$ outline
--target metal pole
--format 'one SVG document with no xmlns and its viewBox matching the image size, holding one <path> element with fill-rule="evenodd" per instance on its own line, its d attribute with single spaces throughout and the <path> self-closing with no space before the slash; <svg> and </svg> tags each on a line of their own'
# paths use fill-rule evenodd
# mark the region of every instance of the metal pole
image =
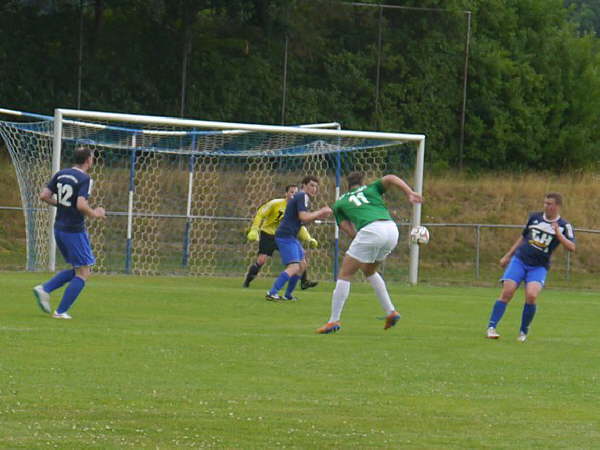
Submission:
<svg viewBox="0 0 600 450">
<path fill-rule="evenodd" d="M 381 71 L 382 49 L 382 32 L 383 10 L 383 6 L 379 9 L 378 32 L 377 55 L 376 83 L 375 96 L 375 107 L 377 124 L 379 127 L 380 107 L 379 103 L 380 85 Z"/>
<path fill-rule="evenodd" d="M 183 54 L 182 63 L 181 85 L 180 104 L 180 117 L 184 117 L 185 110 L 186 96 L 187 72 L 187 68 L 188 64 L 189 54 L 191 50 L 191 31 L 186 29 L 184 36 Z"/>
<path fill-rule="evenodd" d="M 569 280 L 570 280 L 571 276 L 571 252 L 567 251 L 566 258 L 566 279 Z"/>
<path fill-rule="evenodd" d="M 130 274 L 132 270 L 132 237 L 133 215 L 133 206 L 135 186 L 135 181 L 136 151 L 136 135 L 132 134 L 132 146 L 130 158 L 130 168 L 129 187 L 128 200 L 127 223 L 127 239 L 126 250 L 125 273 Z"/>
<path fill-rule="evenodd" d="M 186 210 L 186 221 L 184 235 L 182 267 L 186 268 L 189 264 L 190 244 L 190 236 L 192 223 L 191 212 L 192 204 L 193 184 L 196 156 L 192 154 L 189 161 L 188 176 L 188 192 Z M 197 137 L 195 134 L 192 139 L 192 148 L 196 151 L 196 143 Z"/>
<path fill-rule="evenodd" d="M 62 126 L 63 114 L 60 109 L 55 109 L 54 120 L 53 152 L 52 161 L 52 175 L 53 175 L 60 170 L 62 138 Z M 56 263 L 56 242 L 54 238 L 54 233 L 53 229 L 56 216 L 56 208 L 51 208 L 50 212 L 49 231 L 49 243 L 48 268 L 50 272 L 55 271 Z"/>
<path fill-rule="evenodd" d="M 283 75 L 282 98 L 281 120 L 281 124 L 284 125 L 285 123 L 286 101 L 287 93 L 287 77 L 288 55 L 288 38 L 287 33 L 285 37 L 284 52 L 284 58 Z"/>
<path fill-rule="evenodd" d="M 79 27 L 79 44 L 78 67 L 78 75 L 77 98 L 77 108 L 80 109 L 81 107 L 81 100 L 82 78 L 83 50 L 83 14 L 84 0 L 80 0 L 79 5 L 80 20 Z"/>
<path fill-rule="evenodd" d="M 467 27 L 465 43 L 464 58 L 463 87 L 463 95 L 461 116 L 460 131 L 459 156 L 459 169 L 463 170 L 464 146 L 465 118 L 466 114 L 467 89 L 468 69 L 469 49 L 470 45 L 471 23 L 471 11 L 466 11 L 467 23 Z"/>
<path fill-rule="evenodd" d="M 419 143 L 417 153 L 415 172 L 415 183 L 414 190 L 421 195 L 423 191 L 423 175 L 424 163 L 425 139 L 423 138 Z M 419 248 L 419 244 L 415 242 L 410 242 L 409 282 L 410 284 L 415 285 L 418 283 Z M 420 225 L 421 221 L 421 203 L 413 204 L 412 224 L 411 222 L 412 227 L 416 227 Z"/>
</svg>

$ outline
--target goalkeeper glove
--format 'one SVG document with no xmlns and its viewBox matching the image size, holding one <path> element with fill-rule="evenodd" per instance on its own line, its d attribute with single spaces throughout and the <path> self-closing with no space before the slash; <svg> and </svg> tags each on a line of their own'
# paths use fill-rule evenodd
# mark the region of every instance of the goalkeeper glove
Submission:
<svg viewBox="0 0 600 450">
<path fill-rule="evenodd" d="M 313 238 L 312 238 L 308 240 L 308 246 L 313 249 L 318 247 L 319 245 L 317 240 Z"/>
<path fill-rule="evenodd" d="M 253 242 L 258 240 L 259 238 L 259 234 L 258 230 L 254 229 L 252 229 L 248 232 L 247 236 L 247 240 L 250 242 Z"/>
</svg>

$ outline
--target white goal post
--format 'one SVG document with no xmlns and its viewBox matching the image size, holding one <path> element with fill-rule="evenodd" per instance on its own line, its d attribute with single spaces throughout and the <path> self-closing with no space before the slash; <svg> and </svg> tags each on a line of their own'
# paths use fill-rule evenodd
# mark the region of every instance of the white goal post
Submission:
<svg viewBox="0 0 600 450">
<path fill-rule="evenodd" d="M 154 127 L 171 127 L 195 129 L 221 130 L 285 134 L 317 137 L 370 139 L 417 143 L 417 150 L 414 171 L 414 190 L 422 195 L 423 189 L 423 180 L 425 141 L 425 135 L 420 134 L 392 133 L 347 130 L 337 129 L 327 129 L 304 127 L 250 124 L 182 119 L 167 117 L 66 109 L 55 109 L 54 120 L 54 135 L 52 165 L 52 174 L 60 169 L 63 134 L 63 122 L 69 118 L 80 120 L 96 122 L 116 122 L 132 124 L 148 125 Z M 414 242 L 410 242 L 409 273 L 408 279 L 411 284 L 418 284 L 419 245 Z M 411 228 L 421 225 L 421 204 L 414 204 L 412 209 Z M 50 269 L 54 270 L 56 249 L 53 243 L 50 248 L 49 263 Z M 339 181 L 336 187 L 336 199 L 339 194 Z M 324 126 L 334 126 L 338 124 L 324 124 Z M 192 190 L 188 189 L 188 195 L 192 196 Z M 131 232 L 131 224 L 127 227 Z M 188 201 L 188 215 L 190 198 Z"/>
<path fill-rule="evenodd" d="M 51 233 L 54 209 L 44 205 L 38 198 L 39 190 L 58 169 L 70 165 L 74 148 L 83 144 L 94 150 L 96 158 L 90 173 L 94 181 L 93 204 L 105 206 L 108 219 L 91 221 L 88 226 L 97 260 L 95 270 L 101 273 L 170 274 L 205 276 L 242 276 L 256 255 L 256 244 L 248 243 L 245 238 L 251 220 L 260 205 L 283 194 L 286 185 L 298 183 L 304 175 L 316 175 L 321 181 L 315 205 L 331 204 L 339 197 L 342 176 L 353 171 L 363 172 L 367 181 L 376 179 L 387 173 L 395 173 L 408 180 L 417 192 L 422 192 L 425 139 L 424 135 L 341 130 L 337 123 L 290 126 L 244 124 L 127 114 L 59 109 L 51 116 L 0 109 L 0 113 L 20 117 L 18 122 L 0 122 L 0 132 L 15 166 L 25 216 L 28 270 L 54 270 L 56 266 L 56 247 Z M 334 219 L 309 226 L 310 234 L 320 242 L 318 248 L 309 250 L 309 273 L 315 279 L 326 279 L 338 273 L 339 248 L 349 245 L 349 237 L 339 234 Z M 399 245 L 382 267 L 386 278 L 418 283 L 419 247 L 403 233 L 410 246 Z M 387 201 L 401 228 L 419 226 L 422 207 L 405 202 L 401 192 L 390 191 Z M 261 271 L 262 278 L 280 272 L 276 258 Z"/>
</svg>

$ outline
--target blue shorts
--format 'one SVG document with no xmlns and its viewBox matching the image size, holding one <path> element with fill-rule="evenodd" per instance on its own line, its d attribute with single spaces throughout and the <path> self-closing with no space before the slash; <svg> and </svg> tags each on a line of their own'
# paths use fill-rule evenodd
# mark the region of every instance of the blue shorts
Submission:
<svg viewBox="0 0 600 450">
<path fill-rule="evenodd" d="M 544 286 L 544 285 L 548 270 L 545 266 L 531 266 L 524 263 L 514 255 L 510 261 L 500 281 L 510 280 L 514 281 L 518 285 L 524 280 L 526 284 L 530 282 L 537 282 Z"/>
<path fill-rule="evenodd" d="M 54 234 L 57 245 L 66 262 L 76 268 L 86 266 L 91 266 L 95 264 L 95 259 L 91 247 L 88 234 L 86 231 L 82 232 L 67 232 L 56 229 L 54 229 Z"/>
<path fill-rule="evenodd" d="M 298 263 L 304 260 L 304 250 L 298 239 L 294 238 L 282 238 L 276 237 L 275 240 L 281 257 L 282 263 L 286 266 L 293 263 Z"/>
</svg>

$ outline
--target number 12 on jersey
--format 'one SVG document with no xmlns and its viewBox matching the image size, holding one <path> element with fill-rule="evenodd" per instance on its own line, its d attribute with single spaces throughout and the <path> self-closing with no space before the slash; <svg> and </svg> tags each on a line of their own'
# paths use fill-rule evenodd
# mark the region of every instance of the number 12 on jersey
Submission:
<svg viewBox="0 0 600 450">
<path fill-rule="evenodd" d="M 73 187 L 68 184 L 57 183 L 57 197 L 58 203 L 69 208 L 72 204 L 70 200 L 73 194 Z"/>
</svg>

